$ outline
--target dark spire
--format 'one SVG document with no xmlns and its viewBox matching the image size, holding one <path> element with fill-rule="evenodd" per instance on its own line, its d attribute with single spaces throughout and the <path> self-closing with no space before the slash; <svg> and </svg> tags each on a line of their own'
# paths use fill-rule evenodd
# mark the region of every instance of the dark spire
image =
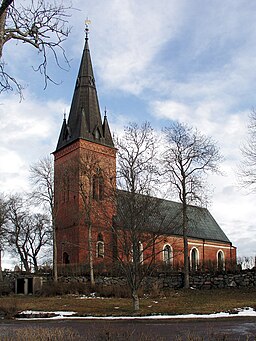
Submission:
<svg viewBox="0 0 256 341">
<path fill-rule="evenodd" d="M 105 141 L 107 145 L 114 146 L 114 144 L 112 138 L 111 132 L 109 126 L 107 118 L 107 112 L 105 107 L 104 115 L 104 119 L 102 129 L 103 127 L 103 134 Z"/>
<path fill-rule="evenodd" d="M 88 20 L 86 23 L 86 31 L 85 44 L 82 56 L 81 62 L 75 87 L 68 120 L 64 119 L 57 146 L 56 151 L 79 138 L 114 147 L 113 141 L 107 120 L 104 117 L 104 122 L 102 125 L 102 121 L 99 106 L 97 93 L 90 54 L 88 39 Z"/>
</svg>

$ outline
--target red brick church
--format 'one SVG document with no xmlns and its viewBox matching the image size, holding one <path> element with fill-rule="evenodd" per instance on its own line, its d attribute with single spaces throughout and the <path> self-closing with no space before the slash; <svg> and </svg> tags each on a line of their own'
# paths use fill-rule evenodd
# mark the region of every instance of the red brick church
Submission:
<svg viewBox="0 0 256 341">
<path fill-rule="evenodd" d="M 117 221 L 122 225 L 122 219 L 118 215 L 118 201 L 130 195 L 116 189 L 116 152 L 106 114 L 102 121 L 88 42 L 88 34 L 86 34 L 85 43 L 68 119 L 64 118 L 58 141 L 57 147 L 54 153 L 55 183 L 56 233 L 58 265 L 72 264 L 85 265 L 89 263 L 89 249 L 95 265 L 101 264 L 105 269 L 111 267 L 117 251 L 114 247 L 118 241 L 114 240 L 112 229 L 113 224 Z M 236 249 L 230 241 L 207 209 L 190 205 L 189 210 L 193 219 L 189 220 L 188 239 L 190 265 L 192 269 L 198 269 L 210 263 L 219 268 L 223 269 L 236 262 Z M 171 201 L 155 198 L 168 223 L 158 237 L 154 248 L 155 256 L 154 260 L 159 266 L 163 264 L 171 268 L 182 268 L 183 256 L 183 246 L 182 231 L 176 218 L 181 204 Z M 140 245 L 143 263 L 143 250 L 145 242 L 141 240 Z M 117 199 L 113 201 L 113 192 L 118 192 Z M 154 230 L 154 225 L 148 228 Z"/>
</svg>

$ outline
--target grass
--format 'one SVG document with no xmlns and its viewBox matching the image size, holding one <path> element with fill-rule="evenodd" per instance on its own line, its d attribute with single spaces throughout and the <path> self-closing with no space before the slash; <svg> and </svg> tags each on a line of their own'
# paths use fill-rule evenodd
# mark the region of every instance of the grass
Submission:
<svg viewBox="0 0 256 341">
<path fill-rule="evenodd" d="M 4 335 L 0 335 L 0 341 L 35 341 L 33 340 L 42 341 L 48 341 L 50 340 L 55 341 L 62 340 L 69 341 L 82 340 L 77 332 L 72 329 L 68 328 L 35 328 L 29 327 L 31 328 L 23 328 L 11 330 Z"/>
<path fill-rule="evenodd" d="M 143 315 L 156 314 L 188 314 L 192 313 L 196 314 L 211 313 L 223 311 L 231 311 L 236 308 L 249 307 L 256 308 L 256 288 L 248 289 L 232 289 L 200 290 L 174 290 L 169 292 L 167 297 L 153 298 L 141 298 L 140 303 L 140 309 L 139 314 Z M 17 295 L 15 296 L 9 296 L 1 297 L 0 302 L 0 309 L 6 317 L 13 315 L 15 312 L 26 310 L 49 311 L 74 311 L 81 315 L 88 315 L 101 316 L 112 315 L 116 316 L 133 314 L 131 299 L 125 298 L 110 298 L 104 299 L 98 298 L 82 299 L 77 296 L 71 295 L 52 297 L 22 296 Z"/>
</svg>

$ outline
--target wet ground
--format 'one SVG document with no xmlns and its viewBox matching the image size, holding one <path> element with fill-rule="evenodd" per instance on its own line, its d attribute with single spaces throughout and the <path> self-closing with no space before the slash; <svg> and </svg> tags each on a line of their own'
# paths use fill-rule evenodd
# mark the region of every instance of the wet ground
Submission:
<svg viewBox="0 0 256 341">
<path fill-rule="evenodd" d="M 0 321 L 0 335 L 9 335 L 17 329 L 30 327 L 35 328 L 68 328 L 77 332 L 81 337 L 76 340 L 140 340 L 143 335 L 145 340 L 157 340 L 162 338 L 162 340 L 199 340 L 194 337 L 202 336 L 204 341 L 209 340 L 241 341 L 245 340 L 247 341 L 256 340 L 256 317 L 233 317 L 231 318 L 219 319 L 171 320 L 107 320 L 95 320 L 69 319 L 59 320 L 19 321 Z"/>
</svg>

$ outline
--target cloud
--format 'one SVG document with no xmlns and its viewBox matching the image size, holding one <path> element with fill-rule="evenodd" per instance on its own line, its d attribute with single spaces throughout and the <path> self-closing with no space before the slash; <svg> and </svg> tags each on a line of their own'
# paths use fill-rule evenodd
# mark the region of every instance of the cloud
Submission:
<svg viewBox="0 0 256 341">
<path fill-rule="evenodd" d="M 170 2 L 166 0 L 159 1 L 153 0 L 147 2 L 147 6 L 140 1 L 134 1 L 117 1 L 106 2 L 98 1 L 86 1 L 85 9 L 89 8 L 92 23 L 91 28 L 91 37 L 90 44 L 93 45 L 94 64 L 108 89 L 115 89 L 119 91 L 126 91 L 137 95 L 147 87 L 155 68 L 154 59 L 169 39 L 173 38 L 179 29 L 183 20 L 185 1 L 174 1 Z M 81 46 L 77 46 L 77 50 L 81 50 Z M 83 12 L 76 14 L 80 17 Z M 81 2 L 77 1 L 74 5 Z"/>
<path fill-rule="evenodd" d="M 1 164 L 0 168 L 1 176 L 0 181 L 1 191 L 20 191 L 28 188 L 27 178 L 29 165 L 39 160 L 39 159 L 53 151 L 56 145 L 61 123 L 61 116 L 64 108 L 68 105 L 62 101 L 58 101 L 54 102 L 50 100 L 43 102 L 26 94 L 26 100 L 19 103 L 17 97 L 10 95 L 3 99 L 0 108 L 0 112 L 1 120 L 0 124 L 1 134 L 1 142 L 0 154 Z"/>
</svg>

